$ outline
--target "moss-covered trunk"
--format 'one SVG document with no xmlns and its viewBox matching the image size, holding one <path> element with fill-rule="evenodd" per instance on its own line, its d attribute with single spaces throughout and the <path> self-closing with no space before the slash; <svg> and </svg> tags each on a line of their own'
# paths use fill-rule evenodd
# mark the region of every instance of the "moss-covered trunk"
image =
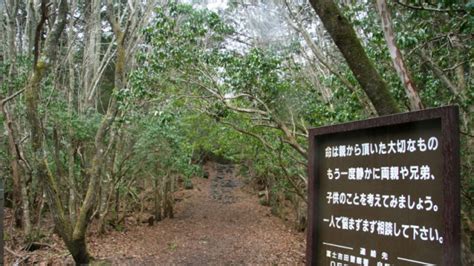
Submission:
<svg viewBox="0 0 474 266">
<path fill-rule="evenodd" d="M 91 257 L 88 252 L 86 244 L 85 237 L 80 238 L 67 241 L 65 243 L 73 258 L 76 264 L 76 265 L 80 265 L 87 264 L 91 262 Z"/>
<path fill-rule="evenodd" d="M 30 126 L 33 155 L 33 174 L 40 180 L 46 195 L 49 208 L 55 224 L 56 230 L 65 243 L 75 260 L 79 264 L 88 263 L 90 260 L 87 250 L 85 238 L 85 230 L 78 233 L 73 231 L 72 223 L 65 214 L 65 210 L 60 197 L 62 192 L 61 191 L 57 177 L 52 172 L 48 164 L 48 158 L 46 154 L 44 140 L 44 131 L 40 108 L 41 99 L 40 95 L 42 81 L 47 75 L 55 59 L 58 47 L 58 41 L 65 27 L 68 9 L 67 1 L 61 1 L 58 11 L 58 17 L 54 25 L 48 34 L 44 46 L 44 54 L 40 55 L 39 37 L 35 42 L 36 60 L 33 68 L 33 72 L 25 88 L 26 112 L 26 116 Z M 47 3 L 42 1 L 42 9 L 47 11 Z M 43 24 L 41 23 L 36 31 L 41 32 Z M 85 223 L 78 224 L 80 228 L 86 228 Z M 44 12 L 42 20 L 44 24 L 45 17 L 47 12 Z"/>
<path fill-rule="evenodd" d="M 25 89 L 26 109 L 26 116 L 31 128 L 31 133 L 32 149 L 34 154 L 33 167 L 34 174 L 40 181 L 45 192 L 50 209 L 57 231 L 67 245 L 70 238 L 72 230 L 70 223 L 65 216 L 64 209 L 60 197 L 60 191 L 56 177 L 52 173 L 49 169 L 47 158 L 45 154 L 43 136 L 44 135 L 41 120 L 38 114 L 40 98 L 39 96 L 40 86 L 41 82 L 49 66 L 40 60 L 34 68 L 33 73 Z"/>
</svg>

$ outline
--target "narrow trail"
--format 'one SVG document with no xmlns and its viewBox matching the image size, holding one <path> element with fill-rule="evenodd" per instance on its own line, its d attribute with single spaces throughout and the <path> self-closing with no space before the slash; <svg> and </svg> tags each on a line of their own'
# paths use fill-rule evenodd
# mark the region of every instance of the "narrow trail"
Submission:
<svg viewBox="0 0 474 266">
<path fill-rule="evenodd" d="M 101 239 L 93 238 L 89 244 L 93 255 L 98 258 L 108 261 L 115 265 L 196 265 L 287 264 L 296 265 L 304 263 L 304 235 L 297 232 L 286 225 L 278 218 L 271 215 L 269 208 L 258 204 L 258 198 L 242 190 L 242 182 L 236 177 L 232 166 L 215 164 L 208 169 L 210 174 L 209 179 L 193 179 L 194 189 L 177 192 L 176 197 L 178 201 L 176 207 L 176 214 L 174 219 L 166 219 L 152 226 L 142 225 L 123 232 L 111 232 Z"/>
</svg>

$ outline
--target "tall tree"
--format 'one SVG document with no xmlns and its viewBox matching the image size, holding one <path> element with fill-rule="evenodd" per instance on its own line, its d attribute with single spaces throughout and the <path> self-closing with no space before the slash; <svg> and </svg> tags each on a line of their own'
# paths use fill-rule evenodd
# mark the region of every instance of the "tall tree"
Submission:
<svg viewBox="0 0 474 266">
<path fill-rule="evenodd" d="M 23 175 L 19 162 L 18 149 L 15 138 L 16 137 L 15 128 L 12 117 L 8 110 L 8 97 L 4 97 L 7 98 L 1 101 L 1 110 L 5 118 L 5 127 L 8 133 L 8 142 L 10 157 L 10 166 L 11 166 L 13 186 L 12 201 L 14 209 L 15 226 L 20 227 L 26 222 L 22 218 L 21 180 Z M 7 79 L 8 86 L 7 95 L 12 95 L 14 91 L 14 82 L 17 70 L 17 55 L 16 57 L 17 50 L 16 35 L 17 27 L 16 18 L 19 8 L 19 4 L 17 0 L 9 0 L 4 3 L 5 4 L 7 39 L 7 48 L 6 59 L 9 65 Z"/>
<path fill-rule="evenodd" d="M 387 83 L 383 79 L 377 71 L 365 52 L 351 24 L 346 17 L 342 14 L 337 5 L 333 0 L 310 0 L 311 4 L 323 23 L 328 32 L 343 55 L 356 78 L 372 102 L 379 115 L 385 115 L 399 112 L 400 110 L 394 98 L 390 93 Z"/>
<path fill-rule="evenodd" d="M 385 0 L 376 0 L 376 6 L 378 11 L 381 19 L 382 28 L 384 33 L 384 35 L 394 67 L 405 89 L 410 105 L 410 110 L 418 110 L 423 109 L 423 105 L 414 82 L 408 69 L 405 63 L 402 55 L 396 43 L 396 37 L 392 25 L 392 21 L 389 9 Z"/>
</svg>

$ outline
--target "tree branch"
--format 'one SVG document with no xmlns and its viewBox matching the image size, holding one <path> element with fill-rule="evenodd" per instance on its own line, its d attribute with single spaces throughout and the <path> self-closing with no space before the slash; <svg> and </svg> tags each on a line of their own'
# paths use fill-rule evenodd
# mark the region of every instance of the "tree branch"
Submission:
<svg viewBox="0 0 474 266">
<path fill-rule="evenodd" d="M 1 101 L 0 105 L 2 106 L 9 101 L 13 99 L 17 96 L 25 91 L 25 88 L 22 89 L 9 96 L 2 100 Z"/>
<path fill-rule="evenodd" d="M 466 13 L 467 11 L 463 9 L 443 9 L 433 8 L 422 6 L 417 6 L 408 4 L 403 2 L 399 0 L 395 0 L 395 4 L 396 3 L 406 8 L 407 8 L 415 10 L 423 11 L 440 12 L 444 12 L 442 13 L 449 12 L 453 12 Z"/>
<path fill-rule="evenodd" d="M 452 92 L 454 96 L 459 97 L 461 97 L 460 89 L 450 81 L 444 73 L 442 69 L 430 58 L 423 49 L 420 49 L 420 55 L 431 67 L 435 76 L 439 78 L 444 85 Z"/>
</svg>

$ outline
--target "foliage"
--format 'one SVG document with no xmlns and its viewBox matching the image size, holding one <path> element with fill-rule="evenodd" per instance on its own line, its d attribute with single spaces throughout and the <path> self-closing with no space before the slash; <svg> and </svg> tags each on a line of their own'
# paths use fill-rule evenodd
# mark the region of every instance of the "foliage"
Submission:
<svg viewBox="0 0 474 266">
<path fill-rule="evenodd" d="M 103 68 L 89 68 L 86 43 L 75 44 L 65 33 L 84 35 L 88 28 L 82 4 L 70 13 L 78 16 L 61 37 L 57 51 L 58 63 L 42 80 L 40 85 L 38 114 L 45 143 L 44 156 L 52 176 L 57 180 L 57 190 L 63 203 L 68 201 L 68 191 L 77 197 L 76 208 L 85 199 L 97 142 L 97 134 L 109 116 L 107 107 L 117 101 L 116 119 L 106 129 L 102 143 L 104 158 L 100 165 L 99 195 L 93 203 L 93 210 L 119 229 L 127 212 L 147 201 L 152 193 L 146 189 L 149 184 L 169 176 L 179 177 L 188 187 L 195 176 L 203 176 L 202 155 L 210 155 L 238 164 L 247 181 L 270 194 L 269 202 L 276 211 L 287 200 L 293 204 L 295 212 L 304 205 L 307 186 L 307 128 L 363 119 L 370 116 L 367 96 L 360 88 L 354 75 L 322 28 L 321 23 L 306 2 L 288 0 L 288 9 L 279 2 L 257 1 L 251 4 L 271 11 L 252 20 L 245 5 L 233 0 L 229 9 L 218 13 L 174 2 L 158 6 L 137 38 L 128 47 L 136 47 L 139 53 L 130 52 L 124 74 L 127 85 L 115 88 L 117 56 L 105 61 Z M 398 44 L 405 58 L 424 105 L 430 108 L 454 103 L 461 107 L 463 194 L 463 212 L 469 221 L 473 214 L 472 201 L 474 183 L 470 175 L 473 170 L 473 125 L 474 88 L 472 78 L 472 34 L 474 27 L 474 2 L 461 3 L 447 0 L 410 6 L 389 2 Z M 393 67 L 374 5 L 369 1 L 339 1 L 345 15 L 349 18 L 363 44 L 365 51 L 389 86 L 390 92 L 402 110 L 408 110 L 408 100 L 403 87 Z M 43 191 L 34 173 L 31 127 L 27 122 L 25 96 L 21 94 L 7 105 L 13 117 L 16 141 L 31 168 L 21 166 L 28 184 L 27 202 L 37 209 Z M 3 98 L 25 87 L 33 71 L 31 51 L 19 53 L 15 60 L 5 56 L 0 63 L 0 93 Z M 99 61 L 113 54 L 117 46 L 109 29 L 100 28 L 98 38 L 102 44 L 96 46 Z M 85 73 L 91 69 L 103 71 L 95 81 L 97 92 L 90 97 L 83 90 Z M 265 28 L 253 29 L 251 21 L 270 19 L 275 32 L 265 32 L 264 36 L 252 36 L 253 32 L 263 32 Z M 1 138 L 0 159 L 3 163 L 15 160 L 8 148 L 8 138 Z M 12 170 L 9 163 L 1 164 L 0 174 L 6 177 L 7 192 L 12 191 Z M 63 205 L 65 216 L 73 216 L 74 208 Z M 162 183 L 153 189 L 163 190 L 166 185 Z M 307 31 L 309 39 L 303 38 L 302 29 Z M 103 44 L 110 44 L 111 54 Z M 309 49 L 312 41 L 317 49 Z M 99 13 L 100 23 L 106 22 Z M 15 75 L 9 73 L 15 65 Z"/>
</svg>

